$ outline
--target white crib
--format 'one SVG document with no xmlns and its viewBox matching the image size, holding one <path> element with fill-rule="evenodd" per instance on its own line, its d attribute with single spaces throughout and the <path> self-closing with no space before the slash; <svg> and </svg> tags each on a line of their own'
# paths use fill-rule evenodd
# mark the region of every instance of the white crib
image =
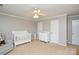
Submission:
<svg viewBox="0 0 79 59">
<path fill-rule="evenodd" d="M 13 38 L 15 47 L 17 47 L 15 46 L 23 43 L 30 42 L 31 40 L 31 33 L 30 33 L 26 31 L 13 31 L 12 34 L 13 34 Z"/>
</svg>

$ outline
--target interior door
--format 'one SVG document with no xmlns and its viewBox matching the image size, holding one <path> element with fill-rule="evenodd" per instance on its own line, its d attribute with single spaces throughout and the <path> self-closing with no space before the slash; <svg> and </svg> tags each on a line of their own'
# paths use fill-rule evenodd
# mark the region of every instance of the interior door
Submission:
<svg viewBox="0 0 79 59">
<path fill-rule="evenodd" d="M 51 20 L 51 24 L 50 29 L 51 27 L 50 32 L 51 30 L 50 37 L 50 42 L 58 43 L 59 35 L 58 36 L 59 25 L 59 21 L 57 20 Z"/>
<path fill-rule="evenodd" d="M 74 44 L 79 45 L 79 20 L 73 20 L 72 23 L 72 44 Z"/>
</svg>

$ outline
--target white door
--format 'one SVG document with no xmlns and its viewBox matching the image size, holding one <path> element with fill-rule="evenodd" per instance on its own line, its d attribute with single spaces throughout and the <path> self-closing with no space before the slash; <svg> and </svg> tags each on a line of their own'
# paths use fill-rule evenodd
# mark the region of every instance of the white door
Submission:
<svg viewBox="0 0 79 59">
<path fill-rule="evenodd" d="M 59 31 L 59 21 L 57 20 L 51 20 L 51 24 L 50 29 L 51 27 L 50 32 L 51 30 L 50 37 L 50 42 L 58 43 L 59 35 L 58 31 L 59 33 L 58 29 Z"/>
<path fill-rule="evenodd" d="M 74 44 L 79 45 L 79 20 L 73 20 L 72 23 L 72 44 Z"/>
</svg>

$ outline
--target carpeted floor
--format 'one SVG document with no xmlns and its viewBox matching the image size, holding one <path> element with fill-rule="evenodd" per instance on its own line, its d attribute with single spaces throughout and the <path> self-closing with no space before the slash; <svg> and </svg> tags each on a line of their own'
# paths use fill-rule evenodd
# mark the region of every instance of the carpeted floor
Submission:
<svg viewBox="0 0 79 59">
<path fill-rule="evenodd" d="M 64 47 L 53 43 L 49 43 L 41 42 L 37 40 L 33 40 L 32 42 L 23 44 L 18 46 L 12 50 L 12 51 L 7 54 L 8 55 L 75 55 L 76 53 L 76 46 L 68 45 L 70 46 Z"/>
</svg>

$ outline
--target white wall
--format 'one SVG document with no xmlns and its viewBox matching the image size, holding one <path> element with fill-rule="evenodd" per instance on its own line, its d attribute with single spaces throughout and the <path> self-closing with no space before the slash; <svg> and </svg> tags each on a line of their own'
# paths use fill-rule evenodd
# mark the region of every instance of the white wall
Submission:
<svg viewBox="0 0 79 59">
<path fill-rule="evenodd" d="M 43 22 L 43 31 L 46 32 L 50 32 L 50 21 L 48 20 L 44 21 Z"/>
<path fill-rule="evenodd" d="M 66 46 L 67 44 L 67 15 L 63 15 L 59 17 L 59 43 L 62 45 Z"/>
<path fill-rule="evenodd" d="M 28 32 L 32 32 L 32 33 L 36 32 L 36 23 L 34 21 L 30 21 L 16 18 L 11 17 L 2 15 L 0 15 L 0 33 L 3 33 L 5 37 L 3 38 L 8 39 L 12 40 L 10 39 L 12 39 L 11 32 L 17 30 L 27 30 Z"/>
<path fill-rule="evenodd" d="M 72 20 L 70 16 L 68 16 L 68 43 L 71 44 L 72 42 Z"/>
<path fill-rule="evenodd" d="M 37 23 L 38 26 L 37 27 L 39 32 L 50 32 L 50 20 L 46 20 L 42 21 L 38 21 Z M 39 25 L 38 24 L 42 23 L 43 24 Z M 39 28 L 38 29 L 38 27 L 39 27 Z"/>
<path fill-rule="evenodd" d="M 37 32 L 42 32 L 43 30 L 43 22 L 39 22 L 37 25 Z"/>
<path fill-rule="evenodd" d="M 59 19 L 54 19 L 56 20 L 51 20 L 50 23 L 51 24 L 50 27 L 51 25 L 50 30 L 50 42 L 55 43 L 59 43 Z"/>
</svg>

